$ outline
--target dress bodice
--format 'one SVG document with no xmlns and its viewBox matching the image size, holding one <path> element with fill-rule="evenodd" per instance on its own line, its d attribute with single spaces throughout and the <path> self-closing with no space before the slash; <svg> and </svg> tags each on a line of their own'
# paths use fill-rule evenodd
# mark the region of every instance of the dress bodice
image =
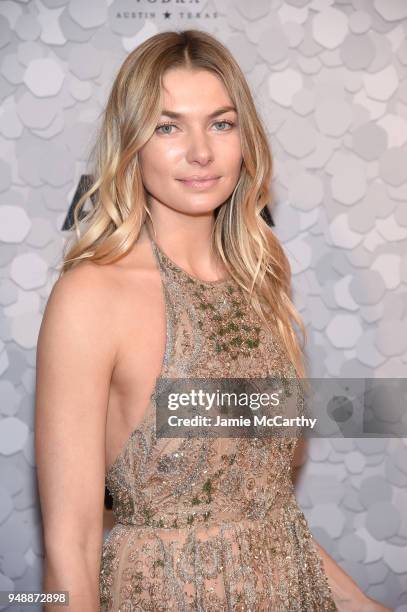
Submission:
<svg viewBox="0 0 407 612">
<path fill-rule="evenodd" d="M 122 524 L 168 528 L 181 527 L 222 518 L 265 518 L 275 508 L 280 508 L 292 495 L 290 465 L 296 442 L 295 438 L 159 438 L 155 436 L 156 396 L 160 378 L 255 378 L 293 376 L 292 364 L 285 358 L 280 342 L 264 325 L 249 303 L 237 282 L 230 278 L 209 282 L 197 279 L 180 268 L 167 256 L 151 237 L 152 247 L 161 275 L 166 311 L 166 343 L 161 372 L 140 426 L 132 432 L 126 444 L 106 475 L 106 482 L 113 498 L 113 515 Z"/>
</svg>

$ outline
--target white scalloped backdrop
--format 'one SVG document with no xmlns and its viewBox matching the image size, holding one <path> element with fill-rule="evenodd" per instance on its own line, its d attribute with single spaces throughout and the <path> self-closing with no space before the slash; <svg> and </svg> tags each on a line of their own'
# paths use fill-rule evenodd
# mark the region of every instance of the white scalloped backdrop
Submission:
<svg viewBox="0 0 407 612">
<path fill-rule="evenodd" d="M 308 352 L 314 377 L 407 377 L 407 0 L 223 0 L 191 3 L 145 0 L 4 0 L 0 2 L 0 301 L 2 308 L 0 330 L 0 590 L 35 590 L 41 586 L 43 551 L 33 440 L 35 363 L 36 342 L 43 309 L 54 281 L 66 234 L 62 228 L 81 175 L 89 172 L 86 163 L 92 134 L 116 72 L 128 52 L 151 35 L 167 29 L 199 28 L 214 34 L 232 51 L 247 77 L 268 134 L 274 156 L 273 209 L 274 230 L 282 242 L 292 266 L 295 301 L 309 332 Z M 315 439 L 310 442 L 296 493 L 316 539 L 370 596 L 407 612 L 407 443 L 405 439 Z"/>
</svg>

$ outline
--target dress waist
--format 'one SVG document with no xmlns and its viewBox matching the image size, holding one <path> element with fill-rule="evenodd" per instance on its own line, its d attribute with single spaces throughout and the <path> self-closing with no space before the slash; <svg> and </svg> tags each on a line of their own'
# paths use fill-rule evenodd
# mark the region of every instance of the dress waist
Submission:
<svg viewBox="0 0 407 612">
<path fill-rule="evenodd" d="M 286 499 L 279 505 L 275 505 L 266 511 L 262 508 L 256 512 L 256 508 L 251 508 L 246 512 L 242 512 L 234 510 L 227 511 L 195 510 L 188 509 L 184 510 L 177 508 L 173 513 L 166 511 L 165 513 L 152 516 L 145 516 L 142 519 L 139 514 L 127 517 L 122 516 L 115 520 L 115 524 L 140 529 L 154 530 L 159 529 L 190 529 L 197 526 L 212 526 L 224 523 L 233 523 L 240 522 L 257 524 L 259 521 L 267 523 L 278 521 L 282 516 L 284 511 L 297 512 L 299 509 L 294 498 Z"/>
</svg>

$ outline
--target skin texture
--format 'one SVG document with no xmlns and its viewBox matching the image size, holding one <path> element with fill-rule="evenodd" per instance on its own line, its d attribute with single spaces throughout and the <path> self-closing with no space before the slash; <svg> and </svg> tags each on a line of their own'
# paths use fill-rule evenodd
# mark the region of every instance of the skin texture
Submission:
<svg viewBox="0 0 407 612">
<path fill-rule="evenodd" d="M 161 281 L 144 226 L 138 239 L 129 253 L 118 262 L 103 266 L 85 262 L 70 270 L 55 283 L 47 304 L 38 340 L 35 437 L 37 470 L 44 530 L 45 560 L 43 588 L 47 591 L 69 590 L 71 603 L 66 609 L 74 612 L 93 611 L 99 608 L 98 580 L 103 539 L 104 486 L 105 468 L 111 465 L 131 433 L 141 421 L 162 362 L 165 339 L 165 315 Z M 170 70 L 164 77 L 164 108 L 183 114 L 182 118 L 160 117 L 174 126 L 157 129 L 140 154 L 141 168 L 158 244 L 170 258 L 190 274 L 208 281 L 222 278 L 225 272 L 210 250 L 210 239 L 214 210 L 231 195 L 238 179 L 242 160 L 238 125 L 230 127 L 223 121 L 237 122 L 237 115 L 230 111 L 212 118 L 207 115 L 231 103 L 223 84 L 208 71 Z M 330 581 L 342 593 L 352 594 L 353 602 L 340 610 L 386 610 L 383 606 L 361 608 L 370 602 L 344 572 L 340 573 L 335 562 L 325 555 L 324 562 Z M 196 191 L 185 187 L 178 179 L 193 174 L 213 174 L 222 177 L 213 187 L 204 191 Z M 47 605 L 44 609 L 55 612 L 59 607 Z"/>
</svg>

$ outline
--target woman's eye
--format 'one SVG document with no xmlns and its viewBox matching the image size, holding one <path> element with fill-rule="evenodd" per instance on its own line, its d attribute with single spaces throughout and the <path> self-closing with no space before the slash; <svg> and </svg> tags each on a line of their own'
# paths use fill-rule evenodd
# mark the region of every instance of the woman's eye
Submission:
<svg viewBox="0 0 407 612">
<path fill-rule="evenodd" d="M 163 128 L 176 127 L 174 124 L 162 124 L 158 126 L 157 125 L 156 131 L 157 131 Z M 167 134 L 170 132 L 164 132 L 162 133 L 167 133 Z"/>
<path fill-rule="evenodd" d="M 163 123 L 156 127 L 156 132 L 163 129 L 163 128 L 167 128 L 178 127 L 174 124 L 168 123 Z M 219 121 L 214 123 L 214 125 L 220 125 L 225 124 L 229 126 L 229 130 L 233 128 L 234 124 L 233 122 L 226 120 L 222 120 L 224 121 Z M 165 134 L 169 134 L 172 132 L 168 131 L 163 131 L 161 133 Z M 221 130 L 216 130 L 219 131 L 230 131 L 228 130 L 223 129 Z"/>
<path fill-rule="evenodd" d="M 234 123 L 230 121 L 224 120 L 223 121 L 215 122 L 218 124 L 225 124 L 229 126 L 230 128 L 231 129 L 234 125 Z M 224 131 L 226 130 L 222 130 L 220 131 Z M 226 131 L 228 131 L 227 129 Z"/>
</svg>

